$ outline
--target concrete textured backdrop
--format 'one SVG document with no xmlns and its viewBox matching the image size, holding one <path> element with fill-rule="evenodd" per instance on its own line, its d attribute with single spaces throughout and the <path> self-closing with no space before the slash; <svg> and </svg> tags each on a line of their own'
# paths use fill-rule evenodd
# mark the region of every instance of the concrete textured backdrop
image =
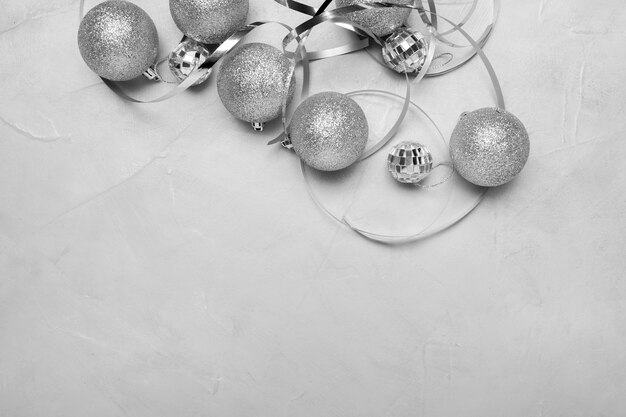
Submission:
<svg viewBox="0 0 626 417">
<path fill-rule="evenodd" d="M 486 49 L 500 77 L 509 108 L 525 122 L 531 135 L 531 157 L 523 174 L 510 185 L 491 192 L 473 213 L 449 231 L 418 243 L 394 247 L 373 244 L 324 217 L 307 196 L 295 158 L 272 147 L 227 113 L 215 93 L 215 77 L 203 88 L 159 104 L 140 106 L 119 100 L 83 63 L 77 49 L 78 2 L 74 0 L 4 0 L 0 26 L 0 417 L 145 416 L 451 417 L 458 416 L 614 417 L 626 415 L 626 191 L 625 155 L 626 58 L 624 54 L 626 11 L 621 0 L 557 0 L 503 1 L 498 25 Z M 459 71 L 414 86 L 417 98 L 448 97 L 428 108 L 448 136 L 468 100 L 467 87 L 488 91 L 488 78 L 476 59 Z M 314 65 L 314 88 L 346 91 L 373 87 L 401 92 L 397 79 L 387 76 L 362 53 Z M 162 53 L 173 48 L 180 35 L 170 18 L 167 2 L 137 1 L 153 17 L 159 29 Z M 268 0 L 252 0 L 249 20 L 276 19 L 292 23 L 303 18 Z"/>
</svg>

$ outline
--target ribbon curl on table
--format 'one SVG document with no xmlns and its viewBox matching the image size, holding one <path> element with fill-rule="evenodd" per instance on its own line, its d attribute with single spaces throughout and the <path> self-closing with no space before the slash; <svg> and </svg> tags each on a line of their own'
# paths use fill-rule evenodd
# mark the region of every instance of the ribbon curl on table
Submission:
<svg viewBox="0 0 626 417">
<path fill-rule="evenodd" d="M 434 0 L 427 0 L 428 10 L 423 7 L 424 0 L 414 0 L 412 4 L 406 5 L 419 11 L 420 17 L 426 26 L 432 26 L 435 30 L 434 35 L 437 40 L 446 45 L 453 48 L 465 48 L 472 45 L 460 45 L 449 40 L 444 36 L 452 33 L 467 24 L 476 11 L 479 0 L 473 0 L 470 8 L 464 17 L 450 29 L 444 32 L 438 32 L 438 25 L 436 4 Z M 332 2 L 328 0 L 317 10 L 311 6 L 292 0 L 273 0 L 283 6 L 295 11 L 312 16 L 318 16 Z M 362 49 L 367 49 L 370 45 L 369 38 L 363 38 L 363 35 L 359 34 L 359 44 L 355 43 L 351 45 L 351 51 L 345 50 L 345 47 L 337 48 L 337 51 L 330 51 L 323 57 L 328 57 L 340 55 Z M 475 53 L 454 66 L 443 71 L 435 73 L 427 73 L 424 77 L 431 77 L 441 75 L 452 71 L 466 64 L 475 54 Z M 494 27 L 495 21 L 488 25 L 482 35 L 477 39 L 477 43 L 483 47 L 486 43 Z M 494 3 L 493 15 L 497 17 L 499 9 L 499 0 L 492 0 Z M 310 60 L 319 59 L 317 55 L 310 55 Z M 393 4 L 397 6 L 404 6 L 402 5 Z M 448 61 L 442 65 L 447 65 Z M 368 50 L 371 56 L 375 58 Z"/>
<path fill-rule="evenodd" d="M 434 219 L 432 223 L 416 234 L 405 236 L 392 236 L 373 233 L 355 225 L 345 215 L 341 218 L 337 217 L 326 208 L 317 197 L 312 189 L 305 164 L 301 160 L 301 168 L 307 186 L 307 190 L 317 206 L 334 220 L 365 237 L 371 240 L 389 244 L 396 243 L 405 243 L 429 236 L 447 228 L 459 221 L 475 208 L 485 195 L 486 189 L 482 189 L 477 199 L 471 207 L 441 229 L 429 230 L 443 214 L 449 203 L 449 199 L 438 217 Z M 354 5 L 322 13 L 297 27 L 284 39 L 283 45 L 286 45 L 292 41 L 299 38 L 301 34 L 326 21 L 331 21 L 357 33 L 361 32 L 365 33 L 376 41 L 380 40 L 364 29 L 341 20 L 342 14 L 360 10 L 378 8 L 399 7 L 413 9 L 436 17 L 435 13 L 416 6 L 391 4 L 393 3 L 380 2 Z M 482 61 L 488 73 L 494 88 L 498 107 L 505 109 L 504 98 L 500 84 L 494 69 L 478 43 L 463 29 L 450 20 L 438 14 L 438 18 L 450 24 L 466 38 Z M 421 110 L 416 104 L 410 101 L 410 88 L 408 88 L 405 100 L 405 107 L 412 105 Z M 381 141 L 382 146 L 387 142 Z M 407 85 L 410 85 L 407 78 Z"/>
<path fill-rule="evenodd" d="M 297 40 L 299 49 L 304 47 L 304 42 L 310 34 L 313 28 L 323 23 L 329 22 L 346 29 L 362 37 L 372 39 L 382 47 L 385 42 L 366 28 L 353 23 L 344 17 L 348 14 L 357 11 L 373 8 L 368 4 L 356 4 L 316 14 L 311 18 L 293 29 L 283 40 L 283 49 L 286 50 L 291 42 Z M 395 135 L 399 129 L 408 111 L 410 104 L 410 92 L 411 84 L 418 82 L 424 77 L 434 56 L 434 45 L 432 41 L 432 37 L 428 37 L 428 53 L 424 64 L 417 73 L 413 80 L 406 74 L 406 92 L 404 105 L 396 121 L 390 130 L 373 146 L 364 152 L 359 161 L 369 158 L 388 143 Z M 268 143 L 270 145 L 284 141 L 288 136 L 288 125 L 285 112 L 283 112 L 283 133 Z M 308 96 L 308 82 L 303 85 L 303 100 Z M 394 7 L 398 5 L 387 3 L 380 3 L 382 7 Z M 306 58 L 306 53 L 304 49 L 301 58 Z M 296 64 L 300 57 L 296 56 Z"/>
</svg>

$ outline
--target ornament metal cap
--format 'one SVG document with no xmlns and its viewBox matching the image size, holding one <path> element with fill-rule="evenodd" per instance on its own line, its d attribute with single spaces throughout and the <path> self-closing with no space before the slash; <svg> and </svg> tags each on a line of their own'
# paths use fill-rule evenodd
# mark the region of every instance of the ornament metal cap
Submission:
<svg viewBox="0 0 626 417">
<path fill-rule="evenodd" d="M 282 147 L 289 150 L 293 150 L 294 148 L 290 135 L 291 134 L 286 133 L 284 136 L 284 137 L 280 143 Z"/>
<path fill-rule="evenodd" d="M 258 122 L 252 122 L 251 124 L 254 130 L 257 131 L 261 132 L 264 130 L 265 124 L 266 123 Z"/>
<path fill-rule="evenodd" d="M 151 66 L 145 71 L 144 71 L 142 75 L 148 79 L 148 80 L 158 82 L 162 81 L 162 79 L 156 68 L 156 64 L 155 64 Z"/>
</svg>

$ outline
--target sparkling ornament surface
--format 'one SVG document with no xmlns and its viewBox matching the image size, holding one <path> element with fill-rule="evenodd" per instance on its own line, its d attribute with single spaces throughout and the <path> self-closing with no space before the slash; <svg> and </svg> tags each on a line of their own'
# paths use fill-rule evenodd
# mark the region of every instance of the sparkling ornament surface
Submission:
<svg viewBox="0 0 626 417">
<path fill-rule="evenodd" d="M 158 36 L 156 27 L 147 13 L 137 6 L 129 2 L 120 0 L 110 0 L 97 5 L 87 13 L 81 22 L 78 33 L 78 43 L 80 52 L 87 65 L 96 73 L 103 78 L 115 81 L 126 81 L 139 76 L 155 62 L 158 50 Z"/>
<path fill-rule="evenodd" d="M 203 43 L 212 44 L 220 43 L 245 25 L 249 8 L 249 0 L 170 0 L 169 4 L 172 17 L 179 29 L 187 36 Z"/>
<path fill-rule="evenodd" d="M 388 169 L 394 179 L 402 183 L 414 184 L 419 182 L 425 178 L 431 172 L 433 165 L 433 160 L 431 152 L 424 146 L 418 143 L 405 141 L 400 143 L 393 148 L 389 154 L 387 159 L 388 165 Z"/>
<path fill-rule="evenodd" d="M 397 72 L 402 73 L 409 73 L 421 70 L 425 63 L 428 52 L 428 44 L 422 33 L 406 28 L 402 28 L 397 30 L 386 39 L 382 50 L 382 54 L 385 64 Z"/>
<path fill-rule="evenodd" d="M 223 104 L 229 112 L 239 119 L 252 123 L 262 123 L 278 118 L 282 114 L 283 102 L 286 96 L 288 104 L 291 100 L 295 91 L 295 77 L 289 78 L 292 74 L 293 65 L 281 51 L 269 45 L 261 43 L 252 43 L 241 46 L 229 53 L 222 59 L 217 79 L 218 93 Z"/>
<path fill-rule="evenodd" d="M 289 129 L 290 137 L 293 148 L 298 156 L 308 165 L 316 169 L 326 171 L 336 171 L 347 167 L 357 161 L 362 154 L 366 146 L 368 138 L 368 125 L 366 117 L 360 106 L 353 100 L 347 96 L 336 92 L 324 92 L 312 96 L 303 102 L 295 111 Z"/>
<path fill-rule="evenodd" d="M 530 146 L 528 133 L 520 120 L 508 111 L 495 108 L 484 108 L 462 115 L 452 134 L 450 142 L 450 153 L 455 168 L 461 176 L 473 184 L 491 187 L 505 184 L 514 178 L 523 168 L 528 159 Z"/>
<path fill-rule="evenodd" d="M 210 52 L 201 44 L 192 39 L 187 39 L 179 44 L 171 53 L 169 59 L 169 66 L 172 73 L 178 79 L 182 81 L 187 78 L 193 69 L 205 62 L 210 57 Z M 192 85 L 199 85 L 209 78 L 211 71 L 209 71 L 199 79 Z"/>
<path fill-rule="evenodd" d="M 385 36 L 391 33 L 405 24 L 412 10 L 404 8 L 373 8 L 375 9 L 364 10 L 350 13 L 345 16 L 356 24 L 366 28 L 378 36 Z M 338 8 L 358 4 L 374 3 L 377 0 L 336 0 L 336 4 Z M 387 3 L 407 5 L 412 4 L 414 0 L 388 0 Z"/>
</svg>

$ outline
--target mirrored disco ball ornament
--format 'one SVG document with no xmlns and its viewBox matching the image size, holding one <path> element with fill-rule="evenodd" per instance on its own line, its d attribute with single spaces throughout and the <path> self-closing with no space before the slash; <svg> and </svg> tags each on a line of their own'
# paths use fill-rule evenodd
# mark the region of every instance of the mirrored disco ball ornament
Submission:
<svg viewBox="0 0 626 417">
<path fill-rule="evenodd" d="M 98 4 L 85 15 L 80 24 L 78 34 L 78 44 L 80 52 L 86 64 L 97 74 L 103 78 L 114 81 L 126 81 L 137 77 L 149 69 L 156 61 L 158 49 L 158 36 L 156 27 L 147 13 L 137 6 L 129 2 L 121 0 L 111 0 Z"/>
<path fill-rule="evenodd" d="M 336 171 L 350 166 L 360 158 L 366 146 L 368 138 L 368 125 L 366 117 L 362 109 L 354 100 L 347 96 L 336 92 L 324 92 L 312 96 L 299 105 L 295 111 L 289 129 L 289 138 L 295 152 L 305 163 L 313 168 L 324 171 Z"/>
<path fill-rule="evenodd" d="M 368 29 L 377 36 L 385 36 L 391 33 L 405 24 L 411 12 L 411 9 L 403 8 L 374 8 L 346 14 L 346 17 L 353 22 L 358 25 Z M 364 4 L 376 2 L 378 0 L 336 0 L 336 4 L 338 8 L 344 7 L 356 4 Z M 413 0 L 388 0 L 385 2 L 395 4 L 408 5 L 413 4 Z"/>
<path fill-rule="evenodd" d="M 170 0 L 169 4 L 172 17 L 179 29 L 187 36 L 200 42 L 210 44 L 219 44 L 231 35 L 244 26 L 248 14 L 249 0 Z"/>
<path fill-rule="evenodd" d="M 497 108 L 483 108 L 462 115 L 452 134 L 450 142 L 450 154 L 455 168 L 460 175 L 468 181 L 476 185 L 490 187 L 502 185 L 510 181 L 521 172 L 529 156 L 530 145 L 528 133 L 520 120 L 508 111 Z"/>
<path fill-rule="evenodd" d="M 219 96 L 226 109 L 233 115 L 239 119 L 252 123 L 255 130 L 262 130 L 262 124 L 279 117 L 282 113 L 284 99 L 289 104 L 295 91 L 295 79 L 292 75 L 293 64 L 282 52 L 272 46 L 262 43 L 248 43 L 230 52 L 222 59 L 217 78 L 217 87 Z"/>
<path fill-rule="evenodd" d="M 402 183 L 410 184 L 414 184 L 419 182 L 426 178 L 433 168 L 433 158 L 431 152 L 424 146 L 419 143 L 404 141 L 393 147 L 387 158 L 388 165 L 388 169 L 394 179 Z"/>
<path fill-rule="evenodd" d="M 180 81 L 184 81 L 194 69 L 201 65 L 209 58 L 210 54 L 209 50 L 201 44 L 191 39 L 186 39 L 175 48 L 170 55 L 169 60 L 169 67 L 172 73 Z M 193 84 L 193 86 L 201 84 L 209 78 L 211 72 L 210 70 Z"/>
<path fill-rule="evenodd" d="M 386 39 L 382 48 L 382 54 L 385 64 L 398 73 L 410 73 L 420 71 L 425 63 L 427 57 L 429 45 L 424 36 L 419 32 L 411 30 L 407 28 L 401 28 L 393 33 Z"/>
</svg>

